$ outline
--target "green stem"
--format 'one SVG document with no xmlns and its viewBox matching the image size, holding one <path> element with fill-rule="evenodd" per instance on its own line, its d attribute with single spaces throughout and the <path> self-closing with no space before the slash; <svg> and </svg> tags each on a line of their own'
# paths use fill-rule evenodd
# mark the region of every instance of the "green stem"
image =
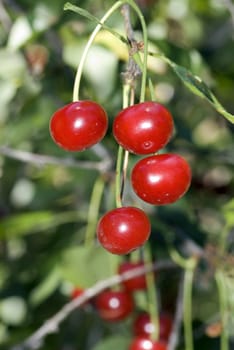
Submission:
<svg viewBox="0 0 234 350">
<path fill-rule="evenodd" d="M 124 187 L 124 186 L 127 176 L 128 163 L 129 157 L 129 153 L 126 149 L 124 152 L 123 162 L 122 173 L 121 191 L 121 198 L 123 197 Z"/>
<path fill-rule="evenodd" d="M 155 326 L 153 331 L 150 337 L 153 341 L 157 341 L 159 338 L 159 313 L 157 299 L 157 294 L 155 286 L 155 279 L 154 272 L 152 271 L 146 274 L 147 291 L 148 301 L 148 309 L 150 317 L 151 323 Z M 144 262 L 146 265 L 152 263 L 152 255 L 150 249 L 148 245 L 145 245 L 144 248 L 143 252 Z"/>
<path fill-rule="evenodd" d="M 99 211 L 101 200 L 103 193 L 105 181 L 101 175 L 100 177 L 98 177 L 93 187 L 92 193 L 90 201 L 88 213 L 87 226 L 85 236 L 85 244 L 86 246 L 90 245 L 91 242 L 93 242 L 95 235 L 95 231 L 96 225 L 98 218 Z"/>
<path fill-rule="evenodd" d="M 85 61 L 89 50 L 96 36 L 101 29 L 106 20 L 113 14 L 113 12 L 123 5 L 124 1 L 117 1 L 106 13 L 101 19 L 99 23 L 95 28 L 90 36 L 88 41 L 83 52 L 77 71 L 74 84 L 73 93 L 73 101 L 78 101 L 79 99 L 79 94 L 81 77 L 83 70 Z"/>
<path fill-rule="evenodd" d="M 227 223 L 226 223 L 223 229 L 221 234 L 219 248 L 220 246 L 220 254 L 224 256 L 227 248 L 227 243 L 228 239 L 227 241 L 228 235 L 229 233 L 231 228 L 229 224 Z"/>
<path fill-rule="evenodd" d="M 116 205 L 116 207 L 122 207 L 122 194 L 123 190 L 122 175 L 122 165 L 123 161 L 124 149 L 120 146 L 119 145 L 118 151 L 116 167 L 115 187 Z M 126 108 L 129 104 L 129 96 L 131 88 L 130 85 L 126 84 L 124 85 L 123 86 L 123 108 Z"/>
<path fill-rule="evenodd" d="M 151 100 L 155 102 L 156 101 L 154 87 L 151 79 L 149 77 L 148 81 L 149 87 L 150 92 Z"/>
<path fill-rule="evenodd" d="M 227 318 L 227 309 L 228 305 L 227 304 L 227 300 L 225 282 L 224 278 L 223 273 L 221 270 L 217 270 L 215 276 L 219 295 L 220 311 L 222 323 L 222 330 L 220 342 L 221 342 L 221 346 L 220 350 L 228 350 L 229 348 L 229 341 L 227 332 L 226 328 L 227 322 L 226 316 Z"/>
<path fill-rule="evenodd" d="M 147 66 L 148 46 L 147 27 L 145 22 L 144 17 L 140 9 L 133 0 L 128 0 L 124 1 L 117 1 L 106 13 L 101 19 L 99 23 L 95 28 L 90 36 L 88 41 L 83 52 L 76 74 L 73 90 L 73 101 L 79 101 L 79 94 L 81 78 L 84 66 L 85 61 L 89 50 L 98 32 L 102 29 L 103 25 L 110 16 L 120 7 L 124 4 L 127 3 L 135 10 L 138 16 L 141 23 L 143 35 L 144 44 L 144 48 L 143 69 L 142 74 L 141 91 L 140 100 L 142 103 L 145 99 L 145 93 L 147 74 Z"/>
<path fill-rule="evenodd" d="M 115 186 L 115 190 L 116 206 L 117 208 L 122 207 L 122 202 L 121 195 L 122 189 L 121 172 L 123 157 L 124 150 L 120 145 L 118 148 L 117 160 L 116 167 Z"/>
<path fill-rule="evenodd" d="M 185 259 L 184 257 L 180 255 L 181 254 L 170 245 L 172 244 L 169 244 L 169 253 L 171 257 L 171 258 L 173 261 L 184 269 L 186 269 L 188 266 L 189 259 Z"/>
<path fill-rule="evenodd" d="M 123 102 L 123 108 L 130 106 L 134 104 L 135 96 L 135 92 L 134 88 L 130 85 L 126 85 L 125 87 L 124 85 Z M 121 191 L 120 193 L 122 199 L 124 189 L 124 185 L 127 177 L 127 173 L 129 157 L 129 151 L 125 150 L 124 153 L 123 165 L 122 170 L 122 175 Z"/>
<path fill-rule="evenodd" d="M 184 313 L 184 329 L 185 345 L 185 349 L 188 350 L 193 350 L 193 339 L 192 318 L 192 291 L 194 272 L 196 264 L 194 260 L 190 259 L 192 260 L 189 259 L 191 263 L 189 263 L 185 270 L 184 279 L 183 293 L 184 293 L 183 303 L 184 303 L 183 307 Z"/>
</svg>

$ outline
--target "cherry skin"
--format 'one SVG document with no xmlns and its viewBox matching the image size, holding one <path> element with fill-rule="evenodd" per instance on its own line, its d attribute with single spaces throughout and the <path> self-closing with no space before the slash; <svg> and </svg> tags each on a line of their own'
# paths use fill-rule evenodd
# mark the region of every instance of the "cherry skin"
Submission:
<svg viewBox="0 0 234 350">
<path fill-rule="evenodd" d="M 106 290 L 98 295 L 95 300 L 95 305 L 98 312 L 101 318 L 107 321 L 120 321 L 126 319 L 130 315 L 134 308 L 134 303 L 131 295 L 123 290 L 118 291 Z"/>
<path fill-rule="evenodd" d="M 83 101 L 79 101 L 68 104 L 56 111 L 53 115 L 50 122 L 50 132 L 51 136 L 57 145 L 66 150 L 71 151 L 82 151 L 92 146 L 100 141 L 104 136 L 107 130 L 108 125 L 108 121 L 106 113 L 100 105 L 92 101 L 85 100 Z"/>
<path fill-rule="evenodd" d="M 84 289 L 77 287 L 75 287 L 71 292 L 71 299 L 76 299 L 76 298 L 81 296 L 84 292 Z"/>
<path fill-rule="evenodd" d="M 137 162 L 132 171 L 131 180 L 133 188 L 137 195 L 143 200 L 148 203 L 156 205 L 163 205 L 172 203 L 178 200 L 185 194 L 189 187 L 191 182 L 191 170 L 186 160 L 177 154 L 161 154 L 144 158 Z"/>
<path fill-rule="evenodd" d="M 143 312 L 137 316 L 133 324 L 133 331 L 135 336 L 143 336 L 150 337 L 150 335 L 154 332 L 155 328 L 154 324 L 150 321 L 150 316 L 147 312 Z M 160 340 L 164 340 L 167 341 L 170 335 L 172 329 L 173 321 L 172 316 L 166 313 L 161 313 L 159 317 L 159 336 Z"/>
<path fill-rule="evenodd" d="M 85 290 L 79 287 L 74 287 L 72 291 L 71 290 L 70 298 L 73 300 L 82 296 L 82 295 L 85 291 Z M 85 301 L 87 302 L 84 302 L 80 305 L 84 306 L 87 306 L 89 303 L 89 301 Z"/>
<path fill-rule="evenodd" d="M 173 132 L 173 120 L 171 115 L 165 107 L 158 103 L 151 101 L 130 106 L 122 110 L 115 118 L 113 124 L 113 134 L 116 140 L 122 147 L 130 152 L 141 155 L 154 153 L 165 146 L 169 141 Z"/>
<path fill-rule="evenodd" d="M 112 210 L 106 213 L 99 221 L 97 228 L 97 236 L 100 243 L 106 250 L 114 254 L 127 254 L 132 251 L 143 245 L 148 239 L 150 234 L 151 228 L 150 222 L 146 214 L 141 209 L 133 207 L 120 207 Z"/>
<path fill-rule="evenodd" d="M 153 341 L 146 337 L 138 337 L 134 339 L 130 345 L 129 350 L 167 350 L 167 348 L 166 343 L 165 343 L 161 341 Z"/>
<path fill-rule="evenodd" d="M 141 275 L 124 281 L 122 281 L 122 286 L 123 284 L 124 288 L 130 292 L 133 292 L 139 290 L 143 290 L 147 288 L 147 285 L 145 275 Z M 137 262 L 135 263 L 126 261 L 126 262 L 121 263 L 118 269 L 118 273 L 121 274 L 125 272 L 130 271 L 135 268 L 143 267 L 145 263 L 141 262 Z"/>
</svg>

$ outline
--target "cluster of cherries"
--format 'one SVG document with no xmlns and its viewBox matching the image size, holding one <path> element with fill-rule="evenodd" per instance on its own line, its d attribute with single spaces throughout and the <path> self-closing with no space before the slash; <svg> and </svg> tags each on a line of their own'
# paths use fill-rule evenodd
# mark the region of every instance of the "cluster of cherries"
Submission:
<svg viewBox="0 0 234 350">
<path fill-rule="evenodd" d="M 130 152 L 144 157 L 136 163 L 131 172 L 131 181 L 132 187 L 138 197 L 144 201 L 153 205 L 163 205 L 173 203 L 182 197 L 189 188 L 191 180 L 191 170 L 186 160 L 178 154 L 169 153 L 157 154 L 169 141 L 173 133 L 173 119 L 168 110 L 160 104 L 152 101 L 148 101 L 133 105 L 122 110 L 115 118 L 113 124 L 113 135 L 119 145 Z M 50 126 L 51 136 L 58 145 L 67 151 L 82 151 L 102 140 L 108 128 L 108 119 L 105 110 L 95 102 L 86 100 L 69 103 L 54 113 L 51 119 Z M 123 206 L 107 212 L 99 221 L 97 228 L 97 237 L 102 246 L 108 251 L 114 254 L 127 254 L 143 245 L 148 240 L 151 230 L 150 221 L 144 211 L 136 207 L 130 206 Z"/>
<path fill-rule="evenodd" d="M 124 320 L 131 315 L 133 315 L 132 331 L 133 339 L 129 347 L 129 350 L 166 350 L 167 342 L 171 332 L 173 322 L 172 317 L 169 313 L 163 312 L 159 315 L 159 340 L 152 340 L 152 335 L 155 330 L 155 326 L 151 319 L 149 314 L 145 311 L 138 312 L 135 316 L 133 313 L 134 309 L 134 292 L 141 290 L 145 290 L 147 286 L 145 275 L 142 275 L 128 280 L 122 281 L 120 289 L 116 290 L 107 289 L 96 296 L 92 302 L 99 315 L 104 321 L 111 322 L 116 322 Z M 143 262 L 139 262 L 135 263 L 126 261 L 120 264 L 118 271 L 120 275 L 135 268 L 143 266 Z M 75 288 L 72 292 L 71 298 L 75 298 L 78 297 L 85 291 L 79 288 Z"/>
</svg>

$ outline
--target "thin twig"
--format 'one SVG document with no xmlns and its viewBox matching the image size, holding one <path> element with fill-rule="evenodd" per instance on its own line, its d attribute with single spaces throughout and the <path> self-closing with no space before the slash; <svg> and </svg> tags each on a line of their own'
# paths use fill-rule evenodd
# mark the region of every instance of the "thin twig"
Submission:
<svg viewBox="0 0 234 350">
<path fill-rule="evenodd" d="M 131 24 L 130 13 L 130 8 L 128 4 L 124 4 L 121 9 L 121 13 L 122 13 L 124 19 L 125 29 L 128 40 L 130 44 L 129 55 L 129 59 L 127 65 L 126 71 L 122 74 L 125 84 L 129 84 L 130 86 L 134 86 L 136 79 L 141 75 L 141 71 L 139 67 L 135 61 L 132 57 L 135 52 L 138 51 L 138 44 L 136 40 L 135 41 L 134 32 Z"/>
<path fill-rule="evenodd" d="M 40 167 L 51 164 L 58 165 L 66 167 L 71 167 L 83 169 L 89 169 L 96 170 L 100 172 L 105 172 L 111 169 L 112 162 L 109 157 L 103 157 L 104 160 L 99 162 L 89 161 L 79 161 L 72 158 L 62 158 L 51 156 L 37 154 L 21 150 L 15 149 L 10 148 L 6 146 L 0 146 L 0 154 L 8 157 L 14 159 L 24 162 L 33 164 L 36 166 Z"/>
<path fill-rule="evenodd" d="M 234 28 L 234 5 L 232 1 L 230 0 L 223 0 L 224 6 L 226 7 L 230 14 L 231 18 L 232 25 Z"/>
<path fill-rule="evenodd" d="M 180 330 L 183 319 L 183 282 L 184 276 L 183 274 L 179 283 L 179 287 L 176 305 L 176 308 L 174 320 L 172 329 L 167 346 L 167 350 L 175 350 L 179 342 L 179 338 Z"/>
<path fill-rule="evenodd" d="M 6 32 L 8 33 L 12 25 L 12 22 L 10 16 L 9 17 L 8 13 L 5 8 L 3 2 L 3 0 L 0 0 L 0 22 L 1 22 L 3 27 L 5 31 Z"/>
<path fill-rule="evenodd" d="M 130 8 L 128 4 L 124 4 L 122 7 L 121 12 L 123 16 L 124 19 L 125 29 L 127 35 L 128 41 L 129 39 L 130 43 L 134 41 L 135 41 L 133 28 L 132 28 L 130 16 Z"/>
<path fill-rule="evenodd" d="M 98 294 L 104 290 L 122 282 L 123 281 L 128 280 L 154 270 L 157 271 L 161 270 L 175 268 L 179 267 L 170 260 L 161 260 L 163 261 L 158 261 L 153 264 L 148 264 L 142 267 L 138 267 L 124 273 L 120 275 L 115 275 L 107 279 L 98 282 L 91 287 L 85 290 L 83 294 L 63 306 L 62 309 L 49 319 L 37 330 L 28 338 L 22 343 L 18 345 L 12 347 L 11 350 L 34 350 L 39 349 L 42 345 L 45 337 L 49 334 L 58 331 L 60 324 L 77 308 L 85 302 L 94 297 Z"/>
</svg>

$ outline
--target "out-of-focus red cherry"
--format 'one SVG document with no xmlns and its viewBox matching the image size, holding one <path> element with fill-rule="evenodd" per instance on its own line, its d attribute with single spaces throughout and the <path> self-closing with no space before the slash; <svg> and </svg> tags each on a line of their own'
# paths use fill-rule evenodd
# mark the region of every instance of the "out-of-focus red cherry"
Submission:
<svg viewBox="0 0 234 350">
<path fill-rule="evenodd" d="M 146 289 L 147 285 L 146 282 L 146 278 L 144 274 L 124 281 L 122 281 L 123 286 L 129 291 L 133 292 L 134 291 L 138 290 L 142 290 Z M 118 270 L 119 274 L 121 274 L 125 272 L 133 270 L 135 268 L 143 267 L 145 263 L 141 262 L 126 262 L 128 261 L 121 263 Z"/>
<path fill-rule="evenodd" d="M 150 337 L 150 335 L 154 332 L 155 328 L 154 324 L 152 323 L 150 319 L 150 315 L 146 312 L 141 312 L 136 318 L 133 324 L 133 331 L 135 336 L 146 336 Z M 173 321 L 172 317 L 170 314 L 162 312 L 159 317 L 159 339 L 167 341 L 170 335 L 172 329 Z"/>
<path fill-rule="evenodd" d="M 95 299 L 95 305 L 98 312 L 101 318 L 107 321 L 118 321 L 123 320 L 129 316 L 134 308 L 134 302 L 132 296 L 128 292 L 124 290 L 116 291 L 110 290 L 106 290 L 99 294 Z"/>
</svg>

